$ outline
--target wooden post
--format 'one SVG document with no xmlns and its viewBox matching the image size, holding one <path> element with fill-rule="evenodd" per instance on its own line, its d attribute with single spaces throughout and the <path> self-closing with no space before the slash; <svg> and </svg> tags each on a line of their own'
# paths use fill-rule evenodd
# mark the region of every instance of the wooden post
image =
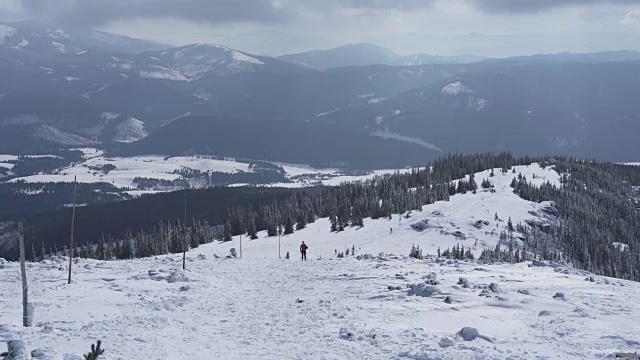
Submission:
<svg viewBox="0 0 640 360">
<path fill-rule="evenodd" d="M 74 238 L 75 216 L 76 207 L 77 193 L 77 177 L 74 177 L 74 193 L 72 213 L 71 229 L 70 236 L 70 246 L 69 263 L 68 284 L 71 284 L 72 270 L 72 262 L 74 255 Z"/>
<path fill-rule="evenodd" d="M 22 280 L 23 298 L 23 327 L 31 326 L 31 314 L 34 310 L 30 308 L 28 301 L 28 287 L 26 274 L 25 257 L 24 230 L 22 221 L 19 224 L 19 236 L 20 258 L 21 276 Z"/>
<path fill-rule="evenodd" d="M 187 269 L 186 268 L 186 259 L 187 239 L 187 190 L 185 187 L 184 211 L 184 225 L 183 246 L 183 270 Z"/>
</svg>

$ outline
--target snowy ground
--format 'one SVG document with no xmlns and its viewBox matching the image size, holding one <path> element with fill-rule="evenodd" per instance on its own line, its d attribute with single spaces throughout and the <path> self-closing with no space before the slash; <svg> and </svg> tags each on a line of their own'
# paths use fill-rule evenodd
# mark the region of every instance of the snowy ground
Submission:
<svg viewBox="0 0 640 360">
<path fill-rule="evenodd" d="M 540 206 L 517 198 L 507 186 L 513 174 L 495 173 L 496 192 L 456 195 L 450 201 L 428 205 L 408 219 L 376 220 L 366 219 L 363 229 L 350 228 L 338 234 L 329 233 L 329 223 L 326 218 L 281 239 L 282 260 L 278 259 L 278 238 L 242 239 L 243 259 L 225 259 L 231 247 L 241 249 L 238 236 L 232 242 L 203 245 L 187 254 L 187 271 L 180 273 L 181 255 L 170 255 L 147 259 L 104 262 L 81 260 L 74 267 L 74 283 L 67 285 L 65 259 L 27 265 L 31 300 L 36 304 L 35 327 L 20 329 L 21 319 L 19 266 L 13 262 L 0 267 L 0 321 L 21 332 L 30 349 L 50 347 L 61 353 L 80 354 L 99 338 L 107 350 L 104 359 L 125 359 L 604 359 L 616 352 L 632 352 L 640 349 L 640 284 L 596 276 L 558 264 L 487 265 L 431 258 L 420 260 L 406 258 L 412 244 L 420 245 L 427 254 L 460 242 L 479 253 L 483 246 L 493 246 L 498 239 L 489 229 L 504 230 L 508 216 L 516 223 L 531 217 Z M 556 172 L 533 165 L 516 169 L 533 181 L 558 181 Z M 359 256 L 336 260 L 335 252 L 354 246 Z M 304 240 L 310 247 L 307 262 L 299 261 L 298 245 Z M 419 232 L 410 225 L 427 219 L 435 226 Z M 490 221 L 484 230 L 470 224 L 480 219 Z M 453 234 L 455 229 L 466 234 L 464 242 Z M 464 327 L 476 328 L 479 336 L 472 330 L 456 335 Z M 487 172 L 475 175 L 479 183 Z M 503 221 L 494 221 L 496 211 Z M 291 260 L 283 258 L 290 251 Z"/>
<path fill-rule="evenodd" d="M 174 172 L 183 169 L 228 173 L 249 172 L 253 171 L 246 162 L 239 162 L 232 158 L 222 160 L 204 157 L 188 156 L 167 157 L 158 155 L 153 155 L 129 157 L 107 157 L 99 150 L 88 148 L 80 149 L 85 153 L 86 161 L 59 170 L 52 174 L 38 174 L 12 179 L 12 182 L 20 181 L 33 182 L 72 182 L 76 176 L 79 183 L 91 183 L 106 182 L 120 188 L 137 188 L 133 181 L 137 177 L 167 180 L 171 181 L 182 177 Z M 266 186 L 297 188 L 318 185 L 335 185 L 348 181 L 356 181 L 370 179 L 377 175 L 390 174 L 397 170 L 375 170 L 356 176 L 344 175 L 340 169 L 318 169 L 303 165 L 273 163 L 282 166 L 291 182 L 277 182 Z M 0 166 L 12 168 L 13 164 L 2 161 L 16 160 L 17 156 L 7 155 L 0 155 Z M 94 170 L 108 164 L 117 167 L 106 174 L 99 170 Z M 133 192 L 133 194 L 153 193 L 153 190 Z M 248 184 L 234 184 L 234 186 L 244 186 Z M 168 187 L 165 191 L 172 190 Z"/>
</svg>

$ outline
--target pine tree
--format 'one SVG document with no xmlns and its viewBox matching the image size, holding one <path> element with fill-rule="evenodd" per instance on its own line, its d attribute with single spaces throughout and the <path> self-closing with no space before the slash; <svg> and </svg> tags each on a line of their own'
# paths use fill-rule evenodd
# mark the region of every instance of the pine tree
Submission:
<svg viewBox="0 0 640 360">
<path fill-rule="evenodd" d="M 468 186 L 465 180 L 459 180 L 456 192 L 460 194 L 464 194 L 466 191 Z"/>
<path fill-rule="evenodd" d="M 284 235 L 292 234 L 294 232 L 293 227 L 293 222 L 291 218 L 292 217 L 287 217 L 286 222 L 285 220 Z"/>
<path fill-rule="evenodd" d="M 199 226 L 194 222 L 193 222 L 189 232 L 190 232 L 189 237 L 189 248 L 192 249 L 198 248 L 201 242 L 201 235 L 198 230 Z"/>
<path fill-rule="evenodd" d="M 272 237 L 277 236 L 278 234 L 278 230 L 276 224 L 273 222 L 269 222 L 269 223 L 267 226 L 267 236 Z"/>
<path fill-rule="evenodd" d="M 470 191 L 474 191 L 478 189 L 477 183 L 476 183 L 474 174 L 472 173 L 471 172 L 467 188 Z"/>
<path fill-rule="evenodd" d="M 223 241 L 227 242 L 232 241 L 231 226 L 230 222 L 228 220 L 225 222 L 224 229 Z"/>
<path fill-rule="evenodd" d="M 305 228 L 306 226 L 306 218 L 304 214 L 302 213 L 301 212 L 298 216 L 297 222 L 296 225 L 296 230 L 301 230 Z"/>
<path fill-rule="evenodd" d="M 96 258 L 100 260 L 107 260 L 105 250 L 105 243 L 104 234 L 101 234 L 101 236 L 98 243 L 96 255 Z"/>
<path fill-rule="evenodd" d="M 330 217 L 331 226 L 330 231 L 333 232 L 337 232 L 338 229 L 336 216 L 331 215 L 333 216 Z"/>
<path fill-rule="evenodd" d="M 100 355 L 104 355 L 104 349 L 101 348 L 101 342 L 102 341 L 98 340 L 96 345 L 92 344 L 91 347 L 91 352 L 88 352 L 90 353 L 84 355 L 84 360 L 98 360 Z"/>
<path fill-rule="evenodd" d="M 258 239 L 255 223 L 253 216 L 252 215 L 249 219 L 248 224 L 247 233 L 251 240 L 252 239 L 253 240 Z"/>
</svg>

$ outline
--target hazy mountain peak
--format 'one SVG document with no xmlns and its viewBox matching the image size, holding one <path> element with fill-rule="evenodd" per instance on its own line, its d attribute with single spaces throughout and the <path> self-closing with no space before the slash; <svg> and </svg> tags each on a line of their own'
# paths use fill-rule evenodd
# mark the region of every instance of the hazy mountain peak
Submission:
<svg viewBox="0 0 640 360">
<path fill-rule="evenodd" d="M 167 45 L 105 32 L 88 27 L 61 25 L 49 21 L 33 20 L 27 20 L 18 22 L 0 22 L 0 48 L 9 48 L 28 51 L 40 55 L 60 54 L 73 53 L 85 50 L 97 50 L 130 53 L 137 53 L 167 48 Z"/>
<path fill-rule="evenodd" d="M 428 65 L 437 64 L 445 64 L 468 63 L 482 60 L 484 58 L 473 56 L 456 56 L 452 57 L 422 54 L 417 54 L 402 56 L 387 48 L 382 46 L 370 43 L 357 43 L 355 44 L 349 44 L 326 50 L 317 50 L 300 53 L 281 56 L 279 59 L 310 68 L 318 70 L 325 70 L 329 68 L 352 66 L 375 65 L 408 66 Z"/>
</svg>

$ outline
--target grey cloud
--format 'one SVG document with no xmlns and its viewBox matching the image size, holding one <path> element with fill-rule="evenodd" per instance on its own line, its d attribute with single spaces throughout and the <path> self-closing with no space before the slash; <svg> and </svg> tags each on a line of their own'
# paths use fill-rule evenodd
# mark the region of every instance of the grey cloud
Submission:
<svg viewBox="0 0 640 360">
<path fill-rule="evenodd" d="M 24 0 L 24 6 L 31 16 L 45 17 L 68 22 L 81 23 L 91 25 L 102 25 L 118 19 L 136 18 L 171 17 L 200 22 L 218 23 L 246 21 L 251 22 L 271 22 L 284 20 L 289 16 L 287 7 L 278 6 L 276 2 L 269 0 Z"/>
<path fill-rule="evenodd" d="M 538 12 L 558 7 L 576 5 L 586 5 L 584 6 L 599 4 L 627 5 L 640 4 L 640 0 L 467 0 L 473 5 L 480 9 L 490 12 L 501 13 L 527 13 Z"/>
<path fill-rule="evenodd" d="M 24 8 L 33 16 L 51 18 L 68 22 L 82 23 L 92 25 L 102 25 L 117 19 L 137 18 L 172 17 L 193 21 L 210 23 L 249 22 L 260 22 L 264 23 L 284 21 L 295 18 L 301 9 L 309 10 L 325 14 L 329 14 L 333 11 L 347 8 L 369 10 L 409 10 L 426 8 L 438 0 L 22 0 Z"/>
<path fill-rule="evenodd" d="M 118 19 L 141 18 L 173 17 L 191 21 L 210 23 L 252 22 L 263 23 L 283 22 L 296 18 L 303 10 L 329 15 L 333 12 L 341 9 L 414 11 L 428 9 L 435 3 L 446 3 L 453 0 L 21 0 L 23 8 L 27 10 L 29 15 L 91 25 L 103 25 Z M 565 5 L 591 5 L 599 3 L 625 4 L 638 4 L 640 0 L 462 0 L 483 11 L 494 13 L 527 13 L 540 11 Z"/>
<path fill-rule="evenodd" d="M 387 9 L 408 10 L 412 10 L 428 8 L 432 6 L 432 5 L 439 0 L 367 0 L 352 0 L 348 2 L 346 7 L 356 8 L 389 10 Z"/>
</svg>

